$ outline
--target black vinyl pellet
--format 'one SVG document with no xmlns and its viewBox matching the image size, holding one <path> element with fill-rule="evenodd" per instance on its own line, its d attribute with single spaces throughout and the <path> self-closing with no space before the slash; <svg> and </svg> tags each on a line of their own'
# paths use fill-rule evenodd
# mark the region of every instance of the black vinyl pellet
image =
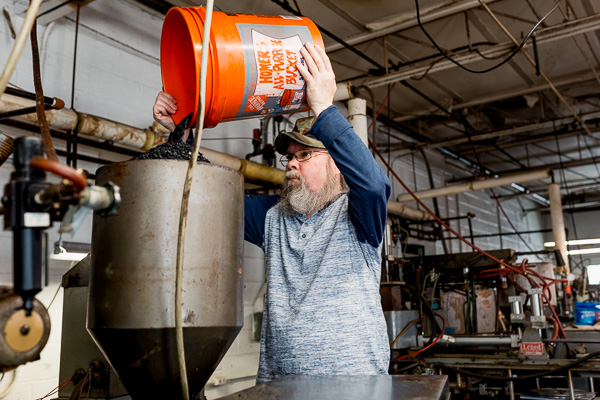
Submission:
<svg viewBox="0 0 600 400">
<path fill-rule="evenodd" d="M 189 160 L 192 154 L 192 146 L 184 142 L 178 140 L 165 143 L 154 147 L 142 154 L 133 158 L 133 160 L 160 159 Z M 200 152 L 198 158 L 198 162 L 211 162 L 203 156 Z"/>
</svg>

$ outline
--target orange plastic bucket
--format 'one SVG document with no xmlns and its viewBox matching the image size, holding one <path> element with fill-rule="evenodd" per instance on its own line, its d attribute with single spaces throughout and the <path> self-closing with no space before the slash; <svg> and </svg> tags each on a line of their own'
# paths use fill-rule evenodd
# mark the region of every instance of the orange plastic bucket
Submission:
<svg viewBox="0 0 600 400">
<path fill-rule="evenodd" d="M 297 62 L 305 63 L 298 50 L 307 42 L 324 46 L 320 32 L 312 21 L 303 17 L 271 15 L 257 15 L 214 12 L 212 18 L 206 89 L 205 127 L 214 127 L 220 122 L 261 116 L 305 111 L 309 109 L 305 97 L 305 83 L 295 66 Z M 161 37 L 161 68 L 163 89 L 177 99 L 178 112 L 172 116 L 177 123 L 193 112 L 192 126 L 196 122 L 199 100 L 200 62 L 205 13 L 205 7 L 173 7 L 168 12 L 164 20 Z"/>
</svg>

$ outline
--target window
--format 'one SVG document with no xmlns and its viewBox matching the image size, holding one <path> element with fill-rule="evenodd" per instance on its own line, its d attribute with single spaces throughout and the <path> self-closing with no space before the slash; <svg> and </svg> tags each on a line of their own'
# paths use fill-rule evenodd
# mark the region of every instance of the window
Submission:
<svg viewBox="0 0 600 400">
<path fill-rule="evenodd" d="M 590 285 L 600 285 L 600 264 L 596 264 L 598 265 L 589 265 L 587 268 L 588 277 L 588 281 Z"/>
</svg>

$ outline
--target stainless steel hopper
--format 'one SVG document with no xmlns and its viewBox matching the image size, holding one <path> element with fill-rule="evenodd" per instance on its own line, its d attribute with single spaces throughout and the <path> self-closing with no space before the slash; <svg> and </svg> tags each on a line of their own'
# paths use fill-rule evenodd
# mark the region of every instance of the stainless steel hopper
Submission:
<svg viewBox="0 0 600 400">
<path fill-rule="evenodd" d="M 177 237 L 181 196 L 187 165 L 187 161 L 165 160 L 134 160 L 102 167 L 97 172 L 97 185 L 111 181 L 121 187 L 122 202 L 116 215 L 106 219 L 95 215 L 93 225 L 90 289 L 87 328 L 115 370 L 133 399 L 173 399 L 182 397 L 176 351 L 174 307 Z M 238 173 L 220 166 L 198 163 L 190 196 L 187 230 L 184 249 L 183 318 L 186 363 L 191 399 L 197 396 L 243 326 L 242 265 L 243 233 L 243 177 Z"/>
</svg>

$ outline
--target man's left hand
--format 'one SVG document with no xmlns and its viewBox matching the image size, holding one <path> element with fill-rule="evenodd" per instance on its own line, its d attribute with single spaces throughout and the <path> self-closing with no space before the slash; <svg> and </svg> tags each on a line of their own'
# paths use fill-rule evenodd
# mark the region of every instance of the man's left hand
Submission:
<svg viewBox="0 0 600 400">
<path fill-rule="evenodd" d="M 323 111 L 333 104 L 333 99 L 337 88 L 336 86 L 335 75 L 332 68 L 331 63 L 324 49 L 319 46 L 308 42 L 300 51 L 306 62 L 306 67 L 297 62 L 298 70 L 306 81 L 306 87 L 307 101 L 316 118 Z"/>
</svg>

